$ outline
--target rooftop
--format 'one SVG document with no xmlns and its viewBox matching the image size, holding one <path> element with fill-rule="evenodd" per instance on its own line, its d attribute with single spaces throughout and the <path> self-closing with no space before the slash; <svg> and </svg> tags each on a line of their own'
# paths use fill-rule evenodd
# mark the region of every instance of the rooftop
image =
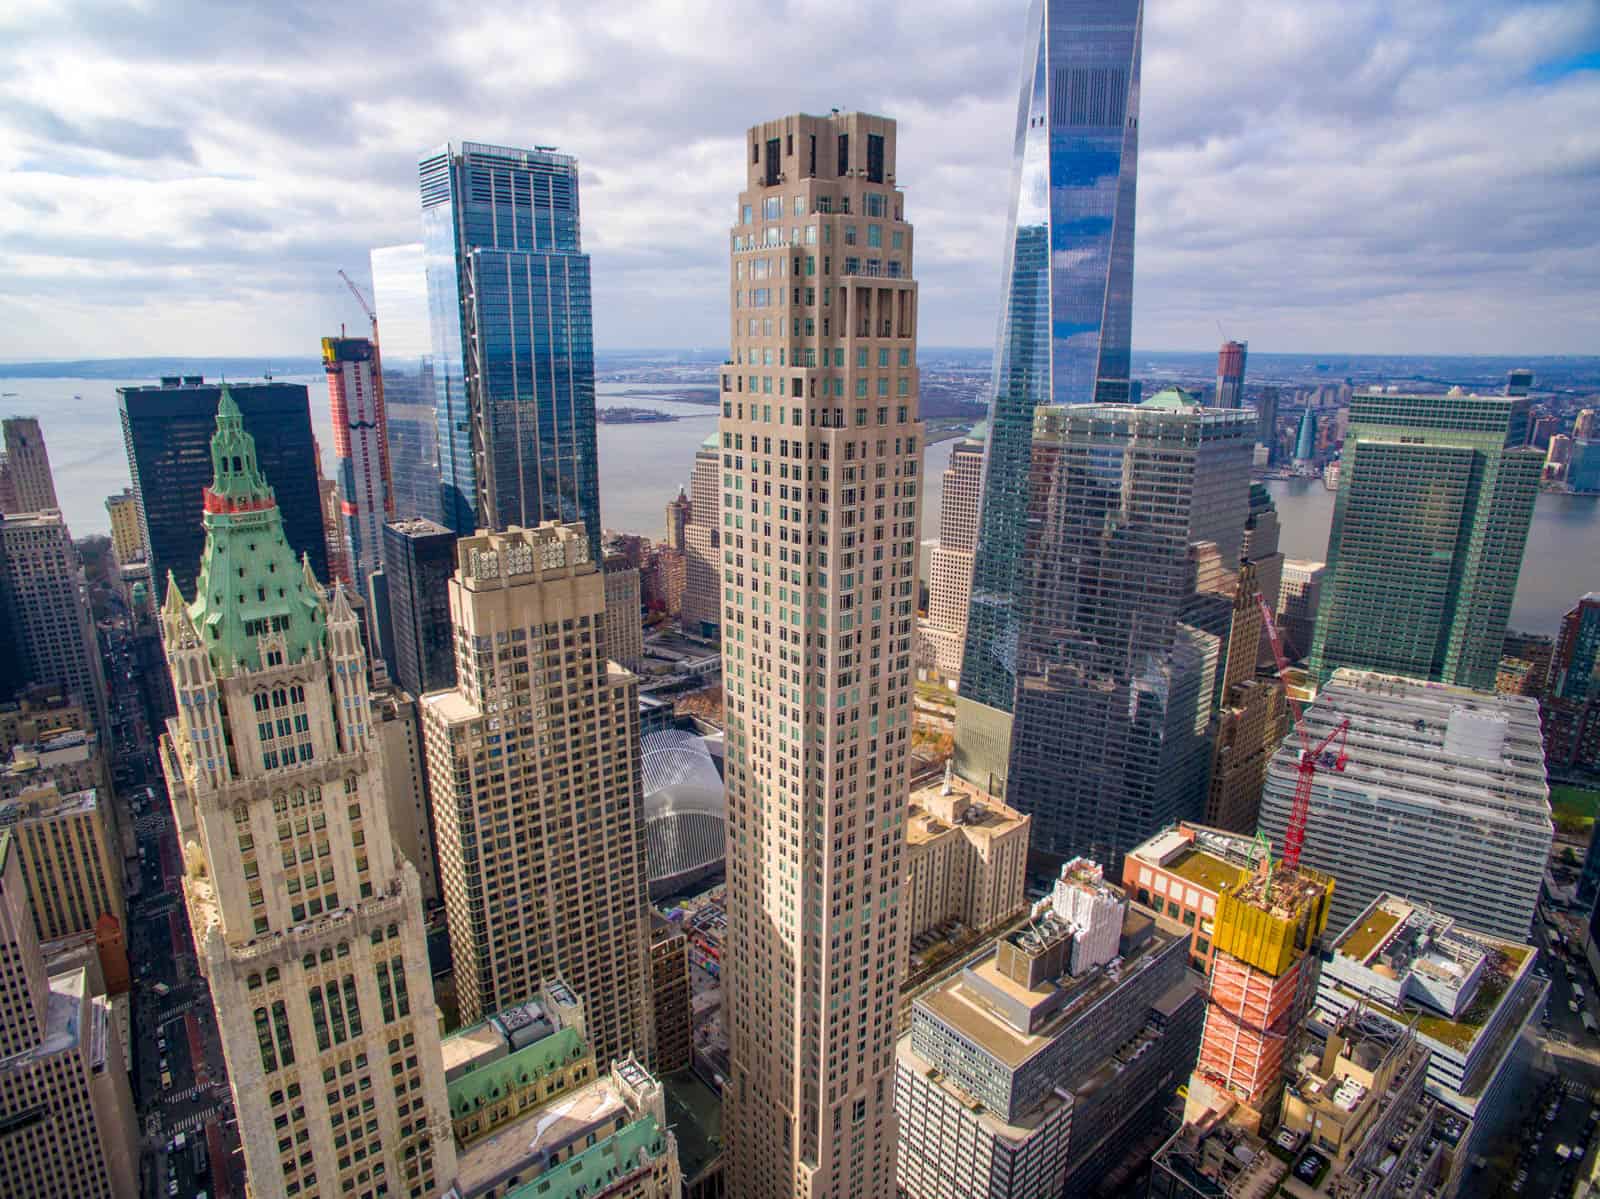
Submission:
<svg viewBox="0 0 1600 1199">
<path fill-rule="evenodd" d="M 688 1067 L 664 1076 L 665 1108 L 668 1124 L 677 1141 L 681 1174 L 686 1183 L 692 1180 L 721 1154 L 723 1146 L 721 1124 L 721 1098 Z"/>
<path fill-rule="evenodd" d="M 909 796 L 907 840 L 913 845 L 929 843 L 959 827 L 975 840 L 986 841 L 1014 830 L 1026 821 L 1026 817 L 979 787 L 953 775 L 916 789 Z"/>
<path fill-rule="evenodd" d="M 513 1171 L 557 1149 L 582 1139 L 598 1126 L 614 1120 L 626 1120 L 630 1111 L 607 1075 L 527 1112 L 459 1152 L 458 1175 L 461 1190 L 468 1195 L 483 1190 Z"/>
<path fill-rule="evenodd" d="M 582 1059 L 589 1051 L 574 1028 L 562 1028 L 502 1057 L 467 1066 L 467 1070 L 446 1086 L 452 1118 L 458 1119 L 520 1087 L 530 1084 L 559 1066 Z"/>
</svg>

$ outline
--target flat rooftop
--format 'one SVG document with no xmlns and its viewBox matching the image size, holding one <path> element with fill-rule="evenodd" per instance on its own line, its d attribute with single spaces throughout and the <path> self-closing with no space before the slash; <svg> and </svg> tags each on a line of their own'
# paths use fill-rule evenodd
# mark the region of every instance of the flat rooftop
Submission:
<svg viewBox="0 0 1600 1199">
<path fill-rule="evenodd" d="M 663 1077 L 665 1113 L 668 1124 L 676 1140 L 682 1176 L 686 1183 L 692 1180 L 722 1153 L 721 1100 L 717 1093 L 687 1066 Z"/>
<path fill-rule="evenodd" d="M 615 1118 L 627 1124 L 629 1111 L 607 1075 L 541 1106 L 526 1110 L 519 1118 L 458 1153 L 458 1175 L 462 1190 L 469 1194 L 489 1187 L 506 1175 L 530 1163 L 552 1150 L 585 1138 L 589 1130 Z"/>
</svg>

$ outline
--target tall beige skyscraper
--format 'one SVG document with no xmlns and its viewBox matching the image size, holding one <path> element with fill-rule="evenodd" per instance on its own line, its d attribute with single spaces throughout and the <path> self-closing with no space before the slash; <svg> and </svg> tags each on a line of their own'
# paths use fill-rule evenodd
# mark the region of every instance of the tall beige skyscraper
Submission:
<svg viewBox="0 0 1600 1199">
<path fill-rule="evenodd" d="M 547 523 L 535 528 L 480 533 L 457 542 L 457 569 L 449 584 L 451 623 L 456 632 L 456 687 L 423 696 L 421 707 L 441 883 L 446 905 L 458 1003 L 465 1024 L 531 998 L 545 979 L 560 976 L 587 1000 L 589 1033 L 599 1060 L 648 1055 L 651 1024 L 649 951 L 636 678 L 608 657 L 605 582 L 583 525 Z"/>
<path fill-rule="evenodd" d="M 723 539 L 721 498 L 722 492 L 719 435 L 711 434 L 697 451 L 691 475 L 691 504 L 689 517 L 683 529 L 683 548 L 685 560 L 682 606 L 682 628 L 695 636 L 716 636 L 721 616 L 721 572 L 720 551 Z"/>
<path fill-rule="evenodd" d="M 950 681 L 958 678 L 965 641 L 984 452 L 982 425 L 953 448 L 943 479 L 939 542 L 930 555 L 928 616 L 918 624 L 920 665 L 930 666 Z"/>
<path fill-rule="evenodd" d="M 829 117 L 790 116 L 751 128 L 744 146 L 749 173 L 732 228 L 731 362 L 722 372 L 722 637 L 727 735 L 727 840 L 729 941 L 723 975 L 732 1064 L 724 1094 L 730 1194 L 745 1199 L 893 1196 L 897 1127 L 892 1090 L 896 988 L 905 952 L 902 912 L 922 427 L 918 417 L 912 234 L 895 181 L 895 122 L 878 116 L 837 112 Z"/>
<path fill-rule="evenodd" d="M 258 470 L 254 443 L 227 388 L 222 389 L 212 447 L 214 481 L 204 494 L 205 546 L 192 604 L 169 578 L 161 617 L 165 651 L 178 703 L 159 748 L 185 857 L 184 893 L 200 963 L 213 997 L 253 1197 L 377 1193 L 421 1199 L 439 1194 L 454 1178 L 455 1164 L 417 872 L 396 850 L 390 836 L 383 755 L 374 730 L 359 625 L 342 589 L 328 601 L 306 562 L 295 562 L 272 490 Z"/>
</svg>

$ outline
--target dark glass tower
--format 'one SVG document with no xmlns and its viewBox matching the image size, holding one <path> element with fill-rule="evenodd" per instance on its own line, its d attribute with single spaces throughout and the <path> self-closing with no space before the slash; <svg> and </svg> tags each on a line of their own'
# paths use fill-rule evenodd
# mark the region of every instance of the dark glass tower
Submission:
<svg viewBox="0 0 1600 1199">
<path fill-rule="evenodd" d="M 1210 754 L 1207 732 L 1228 625 L 1228 603 L 1196 603 L 1202 566 L 1238 570 L 1249 508 L 1249 474 L 1255 428 L 1253 412 L 1199 407 L 1169 390 L 1140 405 L 1047 406 L 1037 412 L 1019 598 L 1024 618 L 1017 648 L 1013 732 L 1008 743 L 957 738 L 957 767 L 967 776 L 1003 792 L 1008 803 L 1033 817 L 1032 847 L 1060 858 L 1081 853 L 1113 866 L 1125 851 L 1173 820 L 1198 817 L 1205 796 Z"/>
<path fill-rule="evenodd" d="M 160 384 L 118 388 L 119 411 L 131 476 L 151 568 L 151 579 L 159 597 L 165 597 L 169 570 L 185 595 L 193 595 L 197 570 L 204 548 L 203 491 L 212 481 L 211 439 L 215 431 L 221 388 L 196 376 L 164 377 Z M 228 383 L 246 431 L 254 437 L 262 470 L 273 480 L 286 538 L 296 558 L 307 554 L 319 579 L 329 575 L 307 387 L 283 382 Z"/>
<path fill-rule="evenodd" d="M 383 529 L 385 582 L 393 642 L 392 673 L 402 687 L 414 696 L 455 685 L 456 678 L 453 640 L 449 606 L 448 583 L 456 567 L 455 534 L 431 521 L 419 518 L 388 523 Z"/>
<path fill-rule="evenodd" d="M 425 265 L 432 336 L 437 443 L 444 523 L 463 536 L 478 527 L 532 526 L 546 520 L 584 523 L 595 559 L 601 558 L 594 409 L 593 353 L 589 258 L 581 251 L 577 162 L 547 149 L 526 150 L 467 143 L 442 146 L 419 162 Z"/>
<path fill-rule="evenodd" d="M 961 673 L 958 740 L 983 741 L 1004 761 L 1015 694 L 1022 555 L 1026 521 L 1034 410 L 1041 405 L 1128 401 L 1129 378 L 1142 0 L 1033 0 L 1028 20 L 1014 149 L 1010 223 L 1003 267 L 1003 298 L 995 358 L 994 385 L 966 644 Z"/>
<path fill-rule="evenodd" d="M 372 249 L 370 258 L 374 297 L 381 322 L 382 370 L 395 515 L 401 518 L 418 517 L 439 520 L 441 513 L 432 351 L 423 249 L 420 243 Z"/>
</svg>

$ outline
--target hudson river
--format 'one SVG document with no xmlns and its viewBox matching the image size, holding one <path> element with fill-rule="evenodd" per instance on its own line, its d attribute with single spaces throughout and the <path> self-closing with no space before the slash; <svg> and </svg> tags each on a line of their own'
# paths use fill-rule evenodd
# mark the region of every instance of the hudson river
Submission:
<svg viewBox="0 0 1600 1199">
<path fill-rule="evenodd" d="M 117 412 L 115 382 L 64 378 L 0 380 L 0 410 L 0 415 L 36 415 L 41 421 L 64 513 L 75 536 L 107 532 L 109 525 L 103 499 L 128 485 L 129 476 Z M 654 408 L 683 418 L 672 423 L 598 425 L 602 518 L 607 527 L 661 537 L 665 504 L 688 479 L 696 448 L 715 428 L 716 408 L 654 397 L 647 385 L 597 384 L 599 404 Z M 1537 504 L 1511 622 L 1514 629 L 1553 634 L 1563 613 L 1586 591 L 1600 591 L 1600 497 L 1542 494 Z M 1292 558 L 1324 559 L 1334 497 L 1318 480 L 1275 480 L 1268 483 L 1277 505 L 1282 528 L 1281 549 Z M 924 539 L 937 537 L 939 486 L 953 443 L 947 440 L 928 447 L 924 469 L 929 485 L 923 520 Z M 316 430 L 326 458 L 332 450 L 325 384 L 321 377 L 282 376 L 308 385 Z"/>
</svg>

